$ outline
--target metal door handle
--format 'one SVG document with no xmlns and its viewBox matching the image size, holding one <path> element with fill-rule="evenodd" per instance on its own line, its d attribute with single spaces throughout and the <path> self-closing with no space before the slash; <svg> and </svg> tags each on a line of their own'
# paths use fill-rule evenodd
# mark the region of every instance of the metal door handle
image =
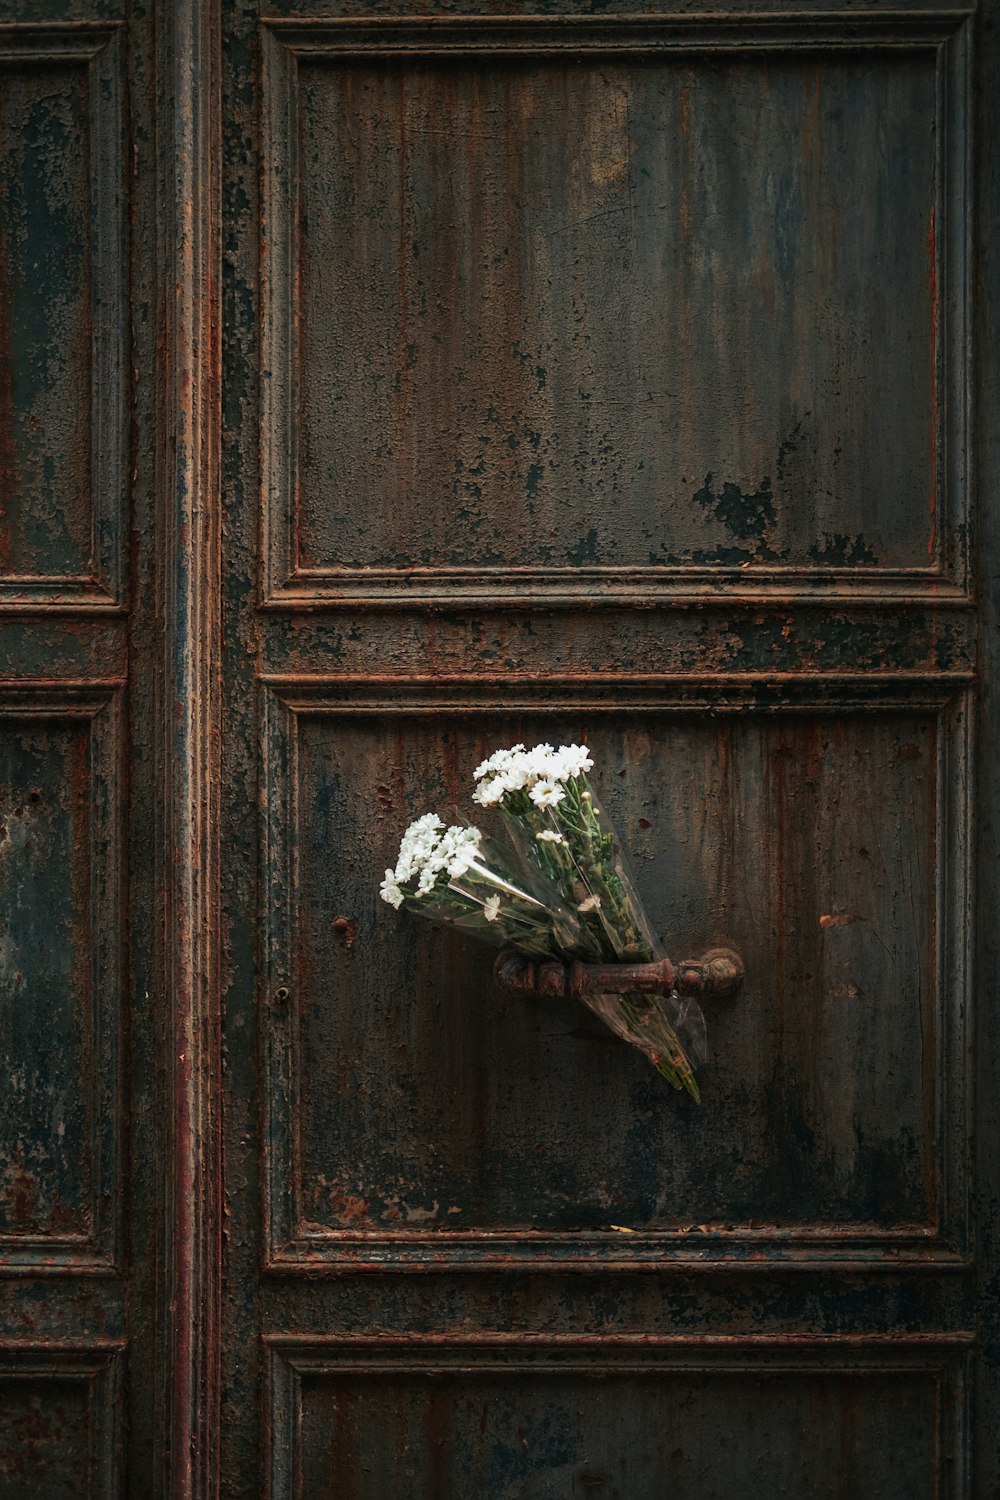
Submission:
<svg viewBox="0 0 1000 1500">
<path fill-rule="evenodd" d="M 734 994 L 742 984 L 746 970 L 740 955 L 727 947 L 708 950 L 699 960 L 685 960 L 675 965 L 668 959 L 638 964 L 586 964 L 576 961 L 565 964 L 557 960 L 536 961 L 512 949 L 503 949 L 494 964 L 494 976 L 499 987 L 506 992 L 553 997 L 568 995 L 579 998 L 589 993 L 649 993 L 669 995 L 676 991 L 684 995 L 722 998 Z"/>
</svg>

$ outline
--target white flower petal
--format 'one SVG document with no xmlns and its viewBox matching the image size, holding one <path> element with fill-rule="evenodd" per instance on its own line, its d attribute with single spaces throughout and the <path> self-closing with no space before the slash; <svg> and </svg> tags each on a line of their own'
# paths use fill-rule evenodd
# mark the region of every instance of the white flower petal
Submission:
<svg viewBox="0 0 1000 1500">
<path fill-rule="evenodd" d="M 502 777 L 498 776 L 487 782 L 482 783 L 473 793 L 473 800 L 483 806 L 490 806 L 499 802 L 507 789 Z"/>
<path fill-rule="evenodd" d="M 541 808 L 555 807 L 565 796 L 563 788 L 556 782 L 549 780 L 539 780 L 532 787 L 529 794 L 535 805 Z"/>
<path fill-rule="evenodd" d="M 386 869 L 385 876 L 380 888 L 380 894 L 382 899 L 397 909 L 402 905 L 404 898 L 404 893 L 397 882 L 394 871 Z"/>
<path fill-rule="evenodd" d="M 584 773 L 592 768 L 594 763 L 587 747 L 582 745 L 565 745 L 560 747 L 557 753 L 562 771 L 561 779 L 570 779 Z"/>
<path fill-rule="evenodd" d="M 479 765 L 474 772 L 474 779 L 481 780 L 492 773 L 504 769 L 512 758 L 524 751 L 524 745 L 520 743 L 508 749 L 500 749 L 496 751 Z"/>
<path fill-rule="evenodd" d="M 482 837 L 480 830 L 475 828 L 466 828 L 456 825 L 447 831 L 451 837 L 447 867 L 450 877 L 455 878 L 460 877 L 472 864 L 478 856 Z"/>
</svg>

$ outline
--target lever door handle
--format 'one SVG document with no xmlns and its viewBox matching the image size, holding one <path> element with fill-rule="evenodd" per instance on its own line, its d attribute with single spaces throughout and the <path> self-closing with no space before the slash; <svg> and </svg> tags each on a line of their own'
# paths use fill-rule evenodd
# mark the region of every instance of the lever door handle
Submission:
<svg viewBox="0 0 1000 1500">
<path fill-rule="evenodd" d="M 641 964 L 586 964 L 576 961 L 565 964 L 557 960 L 534 960 L 512 949 L 503 949 L 494 964 L 494 976 L 499 987 L 506 992 L 554 997 L 568 995 L 578 999 L 589 993 L 649 993 L 667 995 L 677 992 L 691 996 L 721 998 L 735 994 L 744 981 L 745 969 L 740 955 L 728 948 L 716 948 L 708 951 L 698 960 L 685 960 L 675 965 L 668 958 Z"/>
</svg>

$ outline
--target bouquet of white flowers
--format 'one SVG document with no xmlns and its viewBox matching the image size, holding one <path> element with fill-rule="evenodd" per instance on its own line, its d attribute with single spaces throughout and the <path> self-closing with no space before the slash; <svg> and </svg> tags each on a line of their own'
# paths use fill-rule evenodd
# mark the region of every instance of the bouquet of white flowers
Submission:
<svg viewBox="0 0 1000 1500">
<path fill-rule="evenodd" d="M 588 963 L 645 963 L 665 956 L 650 929 L 621 848 L 586 776 L 593 764 L 587 747 L 538 745 L 529 750 L 520 744 L 495 752 L 476 769 L 473 799 L 483 807 L 497 807 L 511 840 L 511 851 L 504 851 L 473 827 L 456 823 L 447 829 L 434 813 L 417 820 L 404 834 L 395 870 L 387 870 L 380 894 L 391 904 L 417 910 L 435 920 L 532 955 Z M 705 1026 L 699 1005 L 688 996 L 633 993 L 586 992 L 581 997 L 617 1034 L 642 1050 L 668 1082 L 700 1099 L 692 1067 L 705 1057 Z"/>
<path fill-rule="evenodd" d="M 573 745 L 556 749 L 545 743 L 526 751 L 521 744 L 499 751 L 476 768 L 473 800 L 484 806 L 498 805 L 514 840 L 558 888 L 582 916 L 592 959 L 640 962 L 655 958 L 655 943 L 617 841 L 585 775 L 594 765 L 586 747 Z"/>
<path fill-rule="evenodd" d="M 380 894 L 391 905 L 419 911 L 441 925 L 452 926 L 500 946 L 508 945 L 535 956 L 550 957 L 559 952 L 575 952 L 581 941 L 579 922 L 544 877 L 505 852 L 473 826 L 456 824 L 446 828 L 437 814 L 429 813 L 414 821 L 403 836 L 395 869 L 386 871 Z"/>
</svg>

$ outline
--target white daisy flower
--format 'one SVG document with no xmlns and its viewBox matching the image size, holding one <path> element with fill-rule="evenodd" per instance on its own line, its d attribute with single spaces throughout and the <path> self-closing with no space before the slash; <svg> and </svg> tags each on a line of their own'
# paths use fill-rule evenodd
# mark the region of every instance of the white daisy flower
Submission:
<svg viewBox="0 0 1000 1500">
<path fill-rule="evenodd" d="M 524 789 L 532 781 L 533 777 L 525 755 L 517 755 L 498 774 L 497 779 L 502 785 L 505 791 L 516 791 Z"/>
<path fill-rule="evenodd" d="M 497 776 L 489 781 L 482 783 L 472 794 L 474 801 L 483 806 L 490 806 L 499 802 L 507 789 L 501 776 Z"/>
<path fill-rule="evenodd" d="M 601 902 L 600 895 L 592 894 L 578 904 L 577 909 L 579 912 L 584 913 L 601 908 Z"/>
<path fill-rule="evenodd" d="M 541 743 L 525 754 L 526 768 L 530 774 L 540 778 L 549 778 L 554 767 L 554 761 L 555 753 L 552 746 L 547 743 Z"/>
<path fill-rule="evenodd" d="M 536 841 L 545 842 L 562 845 L 565 841 L 563 835 L 557 831 L 553 830 L 542 830 L 536 836 Z"/>
<path fill-rule="evenodd" d="M 483 914 L 486 920 L 490 922 L 495 922 L 498 918 L 500 907 L 500 896 L 496 894 L 487 899 L 483 906 Z"/>
<path fill-rule="evenodd" d="M 447 867 L 450 878 L 457 878 L 466 872 L 478 856 L 482 835 L 478 829 L 455 826 L 448 831 L 452 836 Z"/>
<path fill-rule="evenodd" d="M 532 786 L 529 794 L 535 805 L 541 808 L 555 807 L 565 796 L 563 789 L 557 782 L 546 779 L 541 779 Z"/>
<path fill-rule="evenodd" d="M 403 904 L 404 894 L 397 881 L 395 872 L 388 868 L 385 873 L 385 877 L 380 888 L 380 894 L 382 899 L 397 909 Z"/>
<path fill-rule="evenodd" d="M 500 749 L 496 751 L 479 765 L 474 772 L 474 779 L 480 780 L 494 772 L 504 769 L 512 758 L 523 752 L 526 747 L 520 743 L 508 749 Z"/>
<path fill-rule="evenodd" d="M 563 773 L 563 780 L 575 777 L 588 771 L 592 768 L 594 763 L 587 747 L 582 745 L 564 745 L 559 748 L 558 755 Z"/>
</svg>

